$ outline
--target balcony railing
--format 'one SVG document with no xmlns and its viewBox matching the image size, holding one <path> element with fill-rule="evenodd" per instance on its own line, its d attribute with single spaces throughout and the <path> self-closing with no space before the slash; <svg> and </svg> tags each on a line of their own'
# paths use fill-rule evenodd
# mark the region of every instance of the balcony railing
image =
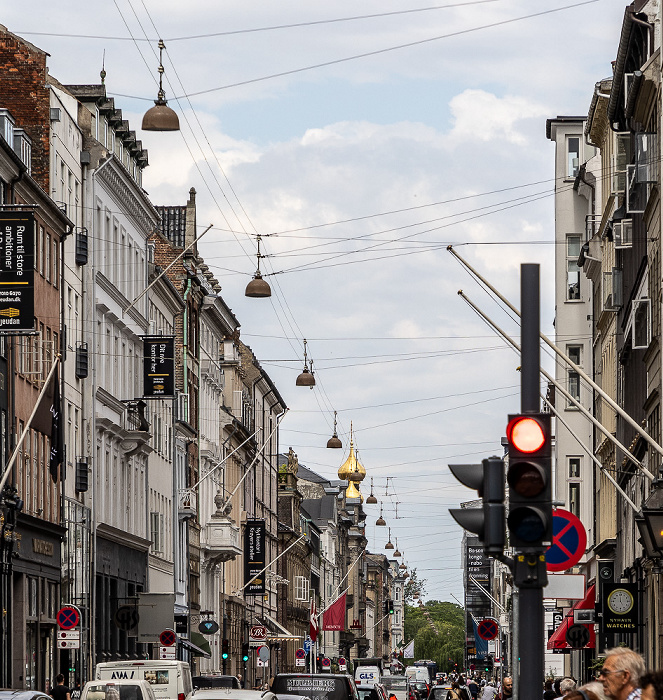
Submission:
<svg viewBox="0 0 663 700">
<path fill-rule="evenodd" d="M 178 511 L 180 518 L 191 518 L 196 516 L 197 512 L 196 492 L 192 489 L 181 489 L 179 492 L 179 502 Z"/>
</svg>

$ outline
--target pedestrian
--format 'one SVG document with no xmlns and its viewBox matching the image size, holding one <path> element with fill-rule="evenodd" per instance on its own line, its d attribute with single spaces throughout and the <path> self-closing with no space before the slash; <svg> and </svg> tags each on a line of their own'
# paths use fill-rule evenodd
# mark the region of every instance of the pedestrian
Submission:
<svg viewBox="0 0 663 700">
<path fill-rule="evenodd" d="M 56 684 L 51 690 L 50 694 L 54 700 L 71 700 L 70 689 L 63 684 L 65 679 L 63 674 L 58 674 L 56 677 Z"/>
<path fill-rule="evenodd" d="M 561 680 L 559 684 L 560 692 L 559 698 L 564 698 L 570 693 L 576 690 L 576 681 L 572 678 L 566 677 Z"/>
<path fill-rule="evenodd" d="M 640 678 L 645 675 L 645 666 L 643 657 L 638 653 L 626 647 L 615 647 L 606 651 L 603 665 L 599 672 L 598 677 L 602 682 L 605 695 L 611 700 L 637 700 L 641 694 Z"/>
<path fill-rule="evenodd" d="M 596 693 L 591 690 L 582 688 L 574 690 L 567 694 L 566 700 L 600 700 L 600 697 Z"/>
<path fill-rule="evenodd" d="M 512 678 L 507 676 L 503 679 L 502 684 L 500 691 L 496 696 L 496 700 L 505 700 L 512 697 L 513 693 L 513 683 Z"/>
<path fill-rule="evenodd" d="M 238 673 L 236 677 L 237 677 L 239 683 L 239 687 L 242 688 L 244 688 L 244 684 L 242 674 L 240 673 Z"/>
<path fill-rule="evenodd" d="M 543 700 L 554 700 L 557 696 L 553 687 L 553 682 L 554 682 L 552 678 L 545 680 L 544 689 Z"/>
<path fill-rule="evenodd" d="M 489 680 L 484 688 L 481 700 L 494 700 L 497 693 L 497 689 L 493 681 Z"/>
<path fill-rule="evenodd" d="M 641 686 L 642 690 L 641 695 L 642 700 L 663 700 L 663 671 L 653 671 L 643 675 L 641 679 Z"/>
<path fill-rule="evenodd" d="M 578 688 L 578 691 L 583 691 L 589 695 L 595 695 L 598 700 L 607 700 L 603 688 L 603 684 L 598 681 L 592 681 Z"/>
<path fill-rule="evenodd" d="M 472 697 L 472 700 L 477 700 L 479 692 L 479 687 L 475 680 L 471 678 L 468 682 L 468 688 Z"/>
<path fill-rule="evenodd" d="M 451 687 L 446 696 L 446 700 L 460 700 L 460 688 L 458 683 L 455 681 L 451 683 Z"/>
</svg>

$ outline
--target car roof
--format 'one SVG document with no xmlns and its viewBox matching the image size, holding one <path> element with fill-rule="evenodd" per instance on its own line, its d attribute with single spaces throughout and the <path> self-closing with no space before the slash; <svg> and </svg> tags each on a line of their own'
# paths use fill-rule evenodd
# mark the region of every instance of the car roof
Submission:
<svg viewBox="0 0 663 700">
<path fill-rule="evenodd" d="M 198 700 L 222 700 L 226 699 L 247 700 L 258 700 L 262 698 L 265 700 L 273 700 L 275 696 L 271 691 L 256 691 L 248 689 L 230 688 L 203 688 L 194 691 L 194 697 Z"/>
<path fill-rule="evenodd" d="M 86 682 L 84 687 L 90 685 L 106 685 L 110 684 L 121 685 L 133 685 L 144 684 L 150 686 L 149 682 L 143 679 L 98 679 L 96 680 L 91 680 Z"/>
</svg>

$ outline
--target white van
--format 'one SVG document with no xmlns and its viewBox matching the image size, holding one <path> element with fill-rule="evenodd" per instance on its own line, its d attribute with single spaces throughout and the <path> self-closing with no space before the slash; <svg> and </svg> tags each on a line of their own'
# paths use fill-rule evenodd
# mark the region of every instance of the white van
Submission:
<svg viewBox="0 0 663 700">
<path fill-rule="evenodd" d="M 430 684 L 430 678 L 428 668 L 424 666 L 410 666 L 406 668 L 405 675 L 410 682 L 425 682 L 426 684 Z"/>
<path fill-rule="evenodd" d="M 135 679 L 123 680 L 88 681 L 84 686 L 81 693 L 81 700 L 156 700 L 154 693 L 150 684 L 143 680 Z"/>
<path fill-rule="evenodd" d="M 116 661 L 97 663 L 95 676 L 97 680 L 108 679 L 108 680 L 135 679 L 145 680 L 150 684 L 157 700 L 186 700 L 193 690 L 190 667 L 187 662 L 172 660 L 144 660 L 140 661 Z"/>
<path fill-rule="evenodd" d="M 370 665 L 358 665 L 355 670 L 355 682 L 359 685 L 371 685 L 380 683 L 381 675 L 381 671 L 379 667 Z"/>
</svg>

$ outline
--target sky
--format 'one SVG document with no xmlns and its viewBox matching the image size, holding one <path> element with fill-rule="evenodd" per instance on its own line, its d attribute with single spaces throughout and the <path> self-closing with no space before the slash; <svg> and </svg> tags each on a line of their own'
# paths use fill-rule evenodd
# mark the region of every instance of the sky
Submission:
<svg viewBox="0 0 663 700">
<path fill-rule="evenodd" d="M 501 450 L 508 414 L 520 410 L 519 357 L 481 321 L 457 293 L 459 289 L 516 339 L 520 328 L 446 250 L 449 244 L 519 308 L 520 263 L 540 263 L 542 330 L 553 334 L 554 145 L 546 139 L 545 119 L 561 115 L 586 115 L 596 82 L 610 75 L 626 3 L 612 0 L 573 3 L 560 0 L 378 0 L 322 2 L 233 0 L 117 0 L 102 2 L 28 0 L 3 6 L 0 22 L 49 53 L 49 71 L 63 84 L 97 83 L 103 65 L 107 90 L 149 150 L 143 185 L 155 205 L 184 205 L 191 187 L 196 188 L 199 233 L 211 224 L 198 249 L 222 286 L 222 295 L 240 321 L 242 340 L 252 348 L 289 406 L 280 434 L 282 452 L 292 446 L 301 463 L 331 479 L 347 456 L 351 421 L 357 453 L 368 474 L 361 488 L 365 498 L 372 490 L 382 505 L 365 505 L 370 551 L 383 552 L 390 532 L 409 567 L 427 581 L 425 599 L 462 600 L 461 531 L 447 511 L 477 496 L 452 478 L 447 464 L 475 463 Z M 139 132 L 142 115 L 157 95 L 158 38 L 164 38 L 165 95 L 179 115 L 183 130 L 172 133 Z M 243 291 L 256 270 L 257 235 L 261 235 L 261 270 L 273 291 L 270 299 L 247 299 Z M 317 379 L 314 390 L 294 386 L 303 365 L 304 337 Z M 343 450 L 326 449 L 336 410 Z M 381 506 L 388 528 L 375 527 Z"/>
</svg>

